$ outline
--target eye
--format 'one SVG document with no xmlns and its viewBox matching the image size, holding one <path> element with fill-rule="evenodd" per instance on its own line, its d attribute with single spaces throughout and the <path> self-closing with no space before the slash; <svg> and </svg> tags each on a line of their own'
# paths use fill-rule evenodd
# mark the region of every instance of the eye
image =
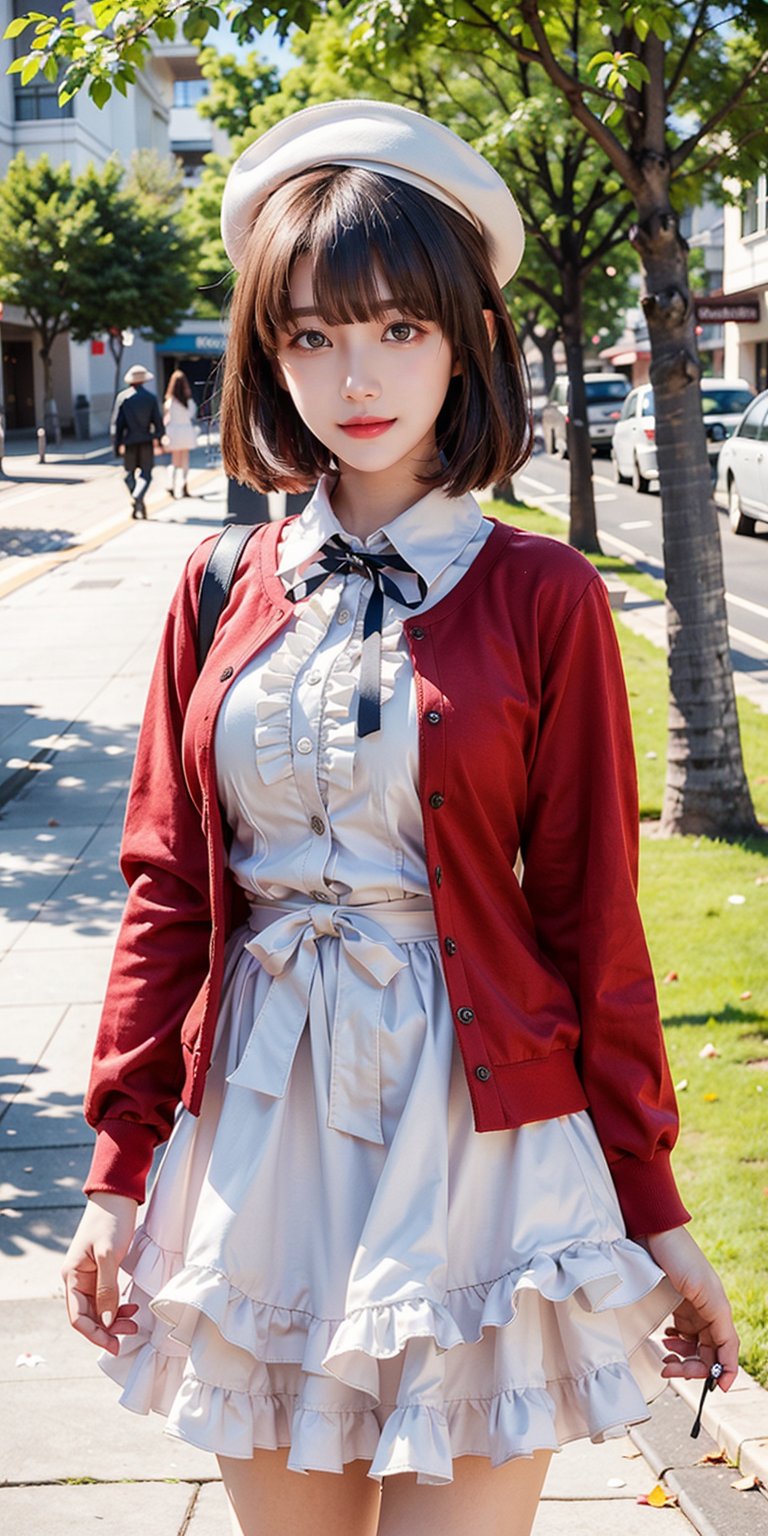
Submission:
<svg viewBox="0 0 768 1536">
<path fill-rule="evenodd" d="M 292 338 L 290 345 L 301 350 L 320 350 L 330 344 L 323 333 L 315 330 L 308 330 L 298 334 Z"/>
<path fill-rule="evenodd" d="M 387 334 L 390 334 L 395 342 L 404 343 L 410 342 L 420 335 L 424 334 L 423 328 L 420 327 L 411 322 L 401 321 L 394 322 L 387 327 Z"/>
</svg>

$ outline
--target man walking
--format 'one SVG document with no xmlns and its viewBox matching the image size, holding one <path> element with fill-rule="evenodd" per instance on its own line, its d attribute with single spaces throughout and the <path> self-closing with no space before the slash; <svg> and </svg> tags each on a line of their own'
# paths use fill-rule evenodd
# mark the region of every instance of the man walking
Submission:
<svg viewBox="0 0 768 1536">
<path fill-rule="evenodd" d="M 133 365 L 125 375 L 126 389 L 119 394 L 115 402 L 110 429 L 116 454 L 124 457 L 124 479 L 132 500 L 132 517 L 146 519 L 145 497 L 151 480 L 154 462 L 155 444 L 162 439 L 164 428 L 159 404 L 155 395 L 144 386 L 154 376 L 141 365 Z M 136 492 L 136 474 L 138 468 L 141 475 L 140 489 Z"/>
</svg>

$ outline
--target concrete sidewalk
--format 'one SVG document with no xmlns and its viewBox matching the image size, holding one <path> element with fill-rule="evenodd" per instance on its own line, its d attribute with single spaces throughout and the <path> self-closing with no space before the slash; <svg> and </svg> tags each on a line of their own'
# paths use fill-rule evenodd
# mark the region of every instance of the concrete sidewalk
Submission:
<svg viewBox="0 0 768 1536">
<path fill-rule="evenodd" d="M 117 867 L 118 843 L 134 745 L 160 624 L 185 556 L 201 537 L 222 525 L 224 488 L 199 469 L 191 482 L 207 499 L 165 504 L 146 523 L 129 523 L 116 536 L 18 587 L 0 603 L 0 898 L 0 1025 L 3 1043 L 3 1104 L 0 1113 L 0 1160 L 3 1264 L 0 1268 L 0 1366 L 6 1415 L 0 1450 L 0 1518 L 13 1536 L 78 1536 L 97 1522 L 113 1536 L 125 1536 L 142 1522 L 152 1536 L 226 1536 L 228 1521 L 215 1459 L 164 1437 L 161 1420 L 129 1416 L 117 1406 L 115 1387 L 97 1370 L 94 1351 L 67 1327 L 58 1268 L 82 1209 L 81 1187 L 93 1139 L 80 1114 L 83 1086 L 124 891 Z M 661 1512 L 635 1501 L 652 1489 L 661 1473 L 681 1504 L 661 1511 L 667 1536 L 692 1532 L 684 1508 L 704 1536 L 757 1536 L 768 1531 L 768 1503 L 759 1491 L 739 1493 L 729 1486 L 738 1474 L 723 1464 L 696 1466 L 703 1453 L 725 1443 L 746 1469 L 765 1469 L 768 1397 L 744 1377 L 730 1394 L 712 1393 L 706 1412 L 716 1439 L 689 1440 L 693 1408 L 668 1386 L 634 1439 L 597 1446 L 579 1442 L 554 1458 L 534 1536 L 621 1536 L 637 1536 L 652 1529 Z M 105 520 L 124 511 L 123 488 L 115 472 L 100 486 Z"/>
</svg>

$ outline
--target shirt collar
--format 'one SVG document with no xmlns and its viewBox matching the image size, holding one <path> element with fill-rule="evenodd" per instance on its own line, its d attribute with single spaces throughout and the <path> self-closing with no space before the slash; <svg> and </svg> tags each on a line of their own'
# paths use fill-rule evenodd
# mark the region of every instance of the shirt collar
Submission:
<svg viewBox="0 0 768 1536">
<path fill-rule="evenodd" d="M 449 497 L 442 488 L 434 488 L 394 519 L 362 541 L 349 534 L 337 520 L 329 498 L 335 483 L 334 476 L 324 475 L 320 480 L 311 499 L 297 520 L 288 527 L 281 542 L 277 574 L 290 583 L 300 568 L 312 563 L 324 543 L 333 535 L 338 535 L 352 547 L 363 548 L 379 553 L 391 547 L 408 562 L 429 586 L 458 558 L 482 524 L 482 514 L 471 493 L 459 498 Z"/>
</svg>

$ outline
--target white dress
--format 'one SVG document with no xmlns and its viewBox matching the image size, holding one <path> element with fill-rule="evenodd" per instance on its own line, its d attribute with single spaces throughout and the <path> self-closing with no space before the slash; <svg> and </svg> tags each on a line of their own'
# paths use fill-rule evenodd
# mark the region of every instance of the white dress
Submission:
<svg viewBox="0 0 768 1536">
<path fill-rule="evenodd" d="M 168 439 L 169 451 L 191 450 L 197 445 L 197 433 L 196 422 L 197 408 L 193 397 L 185 404 L 174 396 L 166 402 L 164 409 L 165 434 Z"/>
<path fill-rule="evenodd" d="M 220 712 L 215 742 L 220 794 L 233 832 L 229 863 L 253 902 L 250 926 L 231 936 L 214 1056 L 199 1120 L 180 1108 L 145 1214 L 124 1265 L 131 1278 L 124 1299 L 139 1302 L 139 1333 L 100 1363 L 123 1387 L 121 1401 L 134 1411 L 164 1413 L 168 1434 L 216 1453 L 249 1459 L 254 1447 L 290 1446 L 290 1468 L 339 1472 L 353 1458 L 369 1460 L 372 1478 L 413 1471 L 424 1484 L 449 1482 L 455 1456 L 485 1455 L 493 1465 L 586 1435 L 599 1442 L 648 1417 L 647 1401 L 664 1388 L 647 1338 L 677 1302 L 676 1292 L 642 1246 L 627 1238 L 610 1174 L 587 1111 L 499 1132 L 476 1134 L 440 962 L 422 845 L 414 681 L 401 627 L 406 610 L 387 600 L 383 618 L 381 731 L 359 740 L 354 724 L 362 615 L 372 587 L 362 576 L 333 576 L 298 608 L 288 627 L 234 680 Z M 469 566 L 491 529 L 474 502 L 433 492 L 366 543 L 379 552 L 390 541 L 429 582 L 425 609 L 445 595 Z M 280 565 L 287 586 L 338 526 L 324 484 L 282 541 Z M 414 598 L 415 577 L 398 578 L 404 597 Z"/>
</svg>

